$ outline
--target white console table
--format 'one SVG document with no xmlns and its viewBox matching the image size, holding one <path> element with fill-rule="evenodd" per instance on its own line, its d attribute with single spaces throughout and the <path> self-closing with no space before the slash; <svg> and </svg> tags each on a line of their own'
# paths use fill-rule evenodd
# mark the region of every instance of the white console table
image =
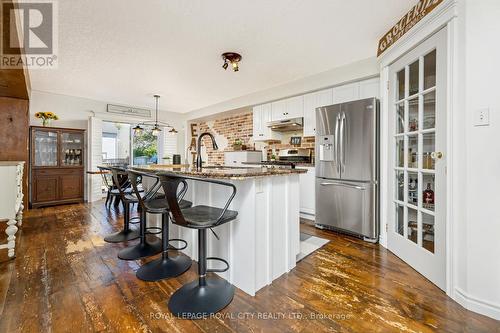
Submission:
<svg viewBox="0 0 500 333">
<path fill-rule="evenodd" d="M 0 192 L 0 221 L 7 221 L 7 226 L 6 230 L 7 238 L 7 243 L 0 244 L 0 249 L 8 249 L 8 256 L 11 258 L 15 256 L 15 235 L 18 229 L 16 225 L 21 226 L 22 222 L 23 200 L 22 182 L 23 176 L 24 162 L 10 161 L 0 161 L 0 179 L 2 179 L 2 189 Z"/>
</svg>

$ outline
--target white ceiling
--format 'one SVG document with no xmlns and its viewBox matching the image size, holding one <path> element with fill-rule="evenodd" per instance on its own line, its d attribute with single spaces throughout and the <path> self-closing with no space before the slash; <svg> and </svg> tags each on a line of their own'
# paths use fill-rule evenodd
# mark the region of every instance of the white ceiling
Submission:
<svg viewBox="0 0 500 333">
<path fill-rule="evenodd" d="M 153 93 L 162 94 L 161 109 L 177 112 L 187 112 L 282 84 L 376 55 L 377 41 L 417 0 L 208 0 L 59 0 L 59 66 L 57 70 L 31 70 L 32 89 L 136 106 L 153 107 Z M 223 71 L 220 54 L 226 51 L 240 52 L 243 57 L 239 72 Z"/>
</svg>

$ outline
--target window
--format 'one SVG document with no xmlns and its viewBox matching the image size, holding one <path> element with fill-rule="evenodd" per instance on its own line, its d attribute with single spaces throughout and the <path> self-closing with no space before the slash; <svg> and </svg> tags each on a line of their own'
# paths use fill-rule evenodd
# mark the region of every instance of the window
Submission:
<svg viewBox="0 0 500 333">
<path fill-rule="evenodd" d="M 164 164 L 173 164 L 173 155 L 178 153 L 178 146 L 177 148 L 178 140 L 178 134 L 173 134 L 168 132 L 169 128 L 164 128 L 160 137 L 161 144 L 160 149 L 163 153 L 160 154 L 160 159 L 159 163 Z"/>
<path fill-rule="evenodd" d="M 116 133 L 103 133 L 102 136 L 102 155 L 103 160 L 111 159 L 115 159 L 116 157 L 117 144 Z"/>
</svg>

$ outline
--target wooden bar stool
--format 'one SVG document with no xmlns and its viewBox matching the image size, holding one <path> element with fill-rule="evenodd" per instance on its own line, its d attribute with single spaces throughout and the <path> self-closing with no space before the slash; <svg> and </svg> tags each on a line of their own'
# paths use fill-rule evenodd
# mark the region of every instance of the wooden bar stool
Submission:
<svg viewBox="0 0 500 333">
<path fill-rule="evenodd" d="M 168 251 L 173 250 L 181 251 L 187 247 L 187 242 L 181 239 L 169 239 L 169 208 L 167 200 L 163 197 L 154 197 L 150 193 L 156 193 L 161 186 L 158 177 L 152 174 L 128 170 L 127 172 L 132 186 L 143 212 L 153 214 L 161 214 L 162 218 L 162 256 L 158 259 L 152 261 L 142 266 L 137 270 L 136 275 L 139 279 L 146 281 L 156 281 L 167 278 L 175 277 L 182 274 L 191 267 L 192 261 L 190 258 L 182 254 L 173 257 L 169 256 Z M 139 177 L 148 177 L 155 178 L 156 182 L 151 189 L 146 195 L 142 196 L 137 186 L 137 181 Z M 190 207 L 192 203 L 182 199 L 187 191 L 187 182 L 184 181 L 182 189 L 178 195 L 178 201 L 180 209 Z M 183 243 L 184 247 L 175 247 L 169 244 L 172 241 Z"/>
<path fill-rule="evenodd" d="M 235 287 L 224 279 L 216 277 L 207 277 L 208 272 L 226 272 L 229 268 L 229 263 L 224 259 L 212 257 L 207 257 L 207 230 L 236 219 L 238 212 L 227 210 L 236 193 L 236 187 L 231 183 L 210 179 L 201 179 L 170 174 L 159 175 L 169 206 L 173 222 L 180 226 L 198 230 L 198 279 L 183 286 L 174 293 L 169 300 L 168 307 L 173 314 L 179 317 L 198 319 L 204 318 L 223 309 L 233 300 Z M 232 188 L 232 193 L 223 208 L 200 205 L 182 209 L 177 201 L 178 186 L 186 179 L 211 183 Z M 208 269 L 207 260 L 213 260 L 224 263 L 226 267 L 222 269 Z"/>
<path fill-rule="evenodd" d="M 111 191 L 111 198 L 118 196 L 122 199 L 124 207 L 124 225 L 122 230 L 118 232 L 108 235 L 104 237 L 104 241 L 111 243 L 118 243 L 136 239 L 140 237 L 140 234 L 138 230 L 133 230 L 130 228 L 130 224 L 135 224 L 130 217 L 130 204 L 135 202 L 132 200 L 126 200 L 127 197 L 130 198 L 132 191 L 130 187 L 126 187 L 125 183 L 122 181 L 120 181 L 120 175 L 123 175 L 123 170 L 118 168 L 112 167 L 102 167 L 102 166 L 98 168 L 102 171 L 110 171 L 114 188 L 110 186 L 108 187 L 108 191 Z"/>
</svg>

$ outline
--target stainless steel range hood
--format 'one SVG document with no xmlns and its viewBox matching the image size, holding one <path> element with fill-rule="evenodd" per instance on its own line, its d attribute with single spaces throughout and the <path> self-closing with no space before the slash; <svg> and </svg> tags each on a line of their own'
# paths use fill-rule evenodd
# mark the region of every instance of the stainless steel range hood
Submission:
<svg viewBox="0 0 500 333">
<path fill-rule="evenodd" d="M 292 119 L 284 120 L 269 122 L 267 123 L 267 127 L 270 127 L 272 131 L 282 132 L 299 131 L 303 130 L 303 118 L 294 118 Z"/>
</svg>

